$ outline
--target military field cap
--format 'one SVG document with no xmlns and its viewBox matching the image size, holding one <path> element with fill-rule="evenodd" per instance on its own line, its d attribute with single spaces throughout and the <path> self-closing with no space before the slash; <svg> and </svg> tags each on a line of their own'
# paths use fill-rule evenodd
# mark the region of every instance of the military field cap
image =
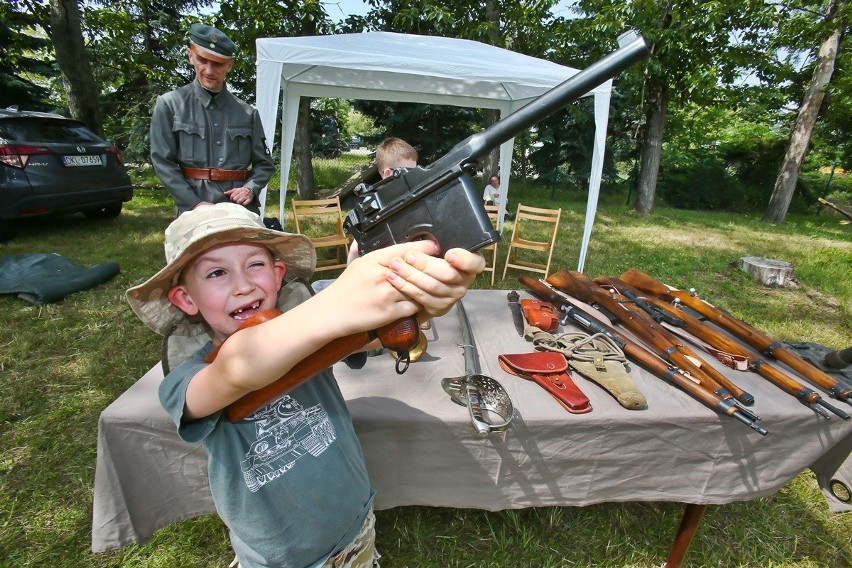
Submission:
<svg viewBox="0 0 852 568">
<path fill-rule="evenodd" d="M 274 256 L 287 265 L 286 280 L 309 279 L 315 269 L 316 255 L 310 240 L 306 236 L 267 229 L 258 215 L 235 203 L 220 203 L 213 205 L 204 205 L 182 214 L 165 229 L 165 247 L 166 266 L 144 283 L 127 290 L 126 297 L 132 309 L 145 325 L 160 335 L 171 333 L 182 335 L 197 335 L 208 332 L 203 322 L 192 320 L 168 300 L 167 293 L 177 283 L 182 270 L 198 255 L 214 246 L 234 242 L 259 244 L 271 250 Z"/>
<path fill-rule="evenodd" d="M 221 31 L 211 26 L 200 24 L 192 24 L 189 36 L 190 43 L 205 57 L 220 62 L 232 61 L 237 51 L 237 45 Z"/>
</svg>

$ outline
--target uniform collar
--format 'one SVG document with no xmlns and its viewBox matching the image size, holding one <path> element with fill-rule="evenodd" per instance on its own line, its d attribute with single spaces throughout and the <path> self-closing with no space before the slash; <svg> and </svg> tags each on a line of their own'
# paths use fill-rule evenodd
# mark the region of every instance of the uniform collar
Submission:
<svg viewBox="0 0 852 568">
<path fill-rule="evenodd" d="M 192 86 L 193 92 L 205 108 L 215 101 L 221 104 L 224 99 L 228 97 L 229 93 L 227 88 L 227 84 L 224 84 L 222 90 L 213 96 L 201 85 L 197 78 L 193 80 Z"/>
</svg>

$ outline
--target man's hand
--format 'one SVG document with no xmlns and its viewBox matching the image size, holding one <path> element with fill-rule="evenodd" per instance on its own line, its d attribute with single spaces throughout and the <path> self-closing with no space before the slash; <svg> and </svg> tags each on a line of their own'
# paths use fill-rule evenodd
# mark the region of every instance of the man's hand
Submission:
<svg viewBox="0 0 852 568">
<path fill-rule="evenodd" d="M 248 187 L 238 187 L 225 191 L 224 194 L 234 203 L 245 206 L 253 204 L 254 199 L 254 194 Z"/>
</svg>

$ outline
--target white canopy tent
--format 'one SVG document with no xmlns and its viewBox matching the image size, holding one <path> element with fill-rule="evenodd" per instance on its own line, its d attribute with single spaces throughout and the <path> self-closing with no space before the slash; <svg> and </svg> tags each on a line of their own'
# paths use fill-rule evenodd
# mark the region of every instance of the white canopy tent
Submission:
<svg viewBox="0 0 852 568">
<path fill-rule="evenodd" d="M 498 109 L 504 117 L 577 73 L 575 69 L 470 40 L 381 32 L 283 38 L 257 39 L 257 106 L 269 143 L 274 142 L 279 94 L 282 94 L 281 171 L 280 211 L 283 216 L 300 96 L 397 101 Z M 586 214 L 577 270 L 583 271 L 596 210 L 602 171 L 611 89 L 611 80 L 590 91 L 587 96 L 594 96 L 595 133 Z M 501 201 L 500 216 L 502 224 L 509 188 L 513 139 L 500 146 Z M 261 198 L 261 210 L 265 205 L 265 190 Z"/>
</svg>

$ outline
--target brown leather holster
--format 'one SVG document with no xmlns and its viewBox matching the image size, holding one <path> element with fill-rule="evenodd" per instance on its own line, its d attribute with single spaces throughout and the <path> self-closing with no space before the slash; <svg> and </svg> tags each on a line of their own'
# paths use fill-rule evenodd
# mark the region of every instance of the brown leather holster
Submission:
<svg viewBox="0 0 852 568">
<path fill-rule="evenodd" d="M 506 372 L 537 383 L 555 398 L 563 408 L 572 413 L 578 414 L 590 412 L 592 408 L 589 400 L 583 392 L 578 388 L 569 375 L 567 360 L 560 352 L 536 352 L 517 354 L 500 354 L 498 358 L 501 366 Z"/>
<path fill-rule="evenodd" d="M 543 331 L 552 332 L 558 330 L 559 320 L 556 309 L 552 304 L 535 299 L 522 299 L 520 302 L 521 308 L 528 325 L 536 327 Z"/>
</svg>

